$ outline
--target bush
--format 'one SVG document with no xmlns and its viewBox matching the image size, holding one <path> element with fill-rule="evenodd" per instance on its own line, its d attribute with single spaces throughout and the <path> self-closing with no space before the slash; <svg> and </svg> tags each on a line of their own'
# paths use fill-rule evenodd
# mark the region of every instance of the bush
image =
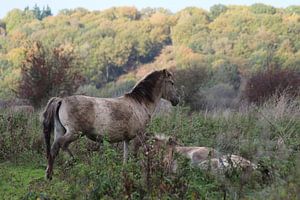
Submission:
<svg viewBox="0 0 300 200">
<path fill-rule="evenodd" d="M 228 9 L 228 7 L 222 4 L 216 4 L 211 7 L 210 8 L 210 15 L 211 19 L 216 19 L 220 14 L 225 13 Z"/>
<path fill-rule="evenodd" d="M 276 12 L 276 8 L 275 8 L 271 6 L 260 3 L 258 3 L 251 5 L 251 7 L 250 8 L 253 13 L 258 14 L 275 14 Z"/>
<path fill-rule="evenodd" d="M 199 95 L 203 97 L 200 99 L 203 99 L 201 103 L 199 101 L 199 104 L 207 109 L 212 110 L 210 109 L 230 108 L 234 107 L 236 102 L 235 100 L 237 96 L 237 91 L 229 84 L 220 83 L 210 88 L 201 90 L 199 94 Z"/>
<path fill-rule="evenodd" d="M 205 82 L 207 79 L 207 73 L 206 68 L 202 67 L 192 67 L 178 70 L 174 73 L 175 77 L 175 82 L 176 86 L 178 89 L 180 88 L 181 97 L 183 102 L 191 107 L 192 110 L 199 110 L 198 101 L 199 103 L 200 98 L 198 94 L 197 94 L 200 88 Z"/>
<path fill-rule="evenodd" d="M 41 138 L 40 131 L 41 130 L 39 121 L 37 113 L 17 112 L 13 112 L 7 109 L 8 110 L 1 110 L 0 119 L 0 162 L 4 160 L 9 160 L 16 161 L 24 159 L 29 155 L 31 156 L 34 154 L 43 152 L 43 139 Z"/>
<path fill-rule="evenodd" d="M 286 70 L 268 70 L 263 72 L 259 72 L 255 74 L 249 79 L 243 92 L 243 96 L 249 101 L 247 102 L 253 103 L 260 104 L 264 102 L 274 95 L 278 97 L 284 93 L 290 96 L 294 97 L 299 95 L 300 87 L 300 72 L 292 70 L 284 69 Z"/>
<path fill-rule="evenodd" d="M 241 82 L 240 72 L 239 71 L 237 65 L 233 64 L 228 61 L 223 61 L 225 62 L 221 62 L 213 72 L 213 74 L 212 81 L 215 83 L 222 83 L 226 84 L 227 83 L 233 86 L 234 90 L 238 90 L 240 86 Z"/>
<path fill-rule="evenodd" d="M 21 78 L 19 86 L 18 93 L 21 98 L 29 99 L 33 106 L 37 107 L 41 105 L 47 99 L 52 96 L 57 96 L 59 92 L 63 91 L 70 95 L 71 94 L 76 91 L 76 90 L 83 81 L 83 78 L 75 68 L 73 49 L 72 47 L 67 45 L 58 47 L 51 50 L 44 48 L 41 42 L 32 42 L 34 43 L 29 43 L 25 52 L 25 58 L 22 64 L 21 69 Z"/>
</svg>

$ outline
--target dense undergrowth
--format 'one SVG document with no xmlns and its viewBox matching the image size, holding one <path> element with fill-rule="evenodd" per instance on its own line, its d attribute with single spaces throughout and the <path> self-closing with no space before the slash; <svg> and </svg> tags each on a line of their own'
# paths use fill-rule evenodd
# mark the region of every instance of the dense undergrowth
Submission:
<svg viewBox="0 0 300 200">
<path fill-rule="evenodd" d="M 7 110 L 0 113 L 0 195 L 6 199 L 146 199 L 258 199 L 300 199 L 300 185 L 299 154 L 300 148 L 300 122 L 299 118 L 300 108 L 299 101 L 288 101 L 284 96 L 276 101 L 268 102 L 261 106 L 245 106 L 237 110 L 227 110 L 191 113 L 185 108 L 177 107 L 169 117 L 160 117 L 154 118 L 148 128 L 149 132 L 161 133 L 175 136 L 180 143 L 189 146 L 207 146 L 212 147 L 222 152 L 238 154 L 258 164 L 258 170 L 250 174 L 245 174 L 239 171 L 230 171 L 223 174 L 215 174 L 190 166 L 187 160 L 179 157 L 179 171 L 175 174 L 167 172 L 162 164 L 162 157 L 159 153 L 153 157 L 148 156 L 141 150 L 136 159 L 132 154 L 127 165 L 122 165 L 122 145 L 104 142 L 99 150 L 99 145 L 89 142 L 85 137 L 71 144 L 73 152 L 76 156 L 76 161 L 71 161 L 67 154 L 61 152 L 55 164 L 53 181 L 45 181 L 44 174 L 46 164 L 43 141 L 38 113 L 29 114 L 13 113 Z"/>
</svg>

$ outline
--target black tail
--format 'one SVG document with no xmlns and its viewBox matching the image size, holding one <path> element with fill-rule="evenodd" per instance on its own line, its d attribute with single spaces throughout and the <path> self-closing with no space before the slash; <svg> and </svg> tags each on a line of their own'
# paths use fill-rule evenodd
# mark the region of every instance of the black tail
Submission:
<svg viewBox="0 0 300 200">
<path fill-rule="evenodd" d="M 58 115 L 58 111 L 61 104 L 62 99 L 57 97 L 52 97 L 48 102 L 44 112 L 43 113 L 43 131 L 45 140 L 46 148 L 46 153 L 48 160 L 50 156 L 50 152 L 51 146 L 50 147 L 51 132 L 53 131 L 54 127 L 54 119 L 55 115 Z"/>
</svg>

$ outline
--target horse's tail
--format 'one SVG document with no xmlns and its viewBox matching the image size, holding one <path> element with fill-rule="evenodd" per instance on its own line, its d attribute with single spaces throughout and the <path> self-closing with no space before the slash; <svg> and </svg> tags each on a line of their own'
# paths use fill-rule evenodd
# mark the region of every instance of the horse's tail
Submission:
<svg viewBox="0 0 300 200">
<path fill-rule="evenodd" d="M 51 149 L 50 145 L 51 133 L 54 129 L 54 119 L 57 115 L 58 118 L 58 111 L 62 101 L 62 99 L 57 97 L 54 97 L 49 100 L 43 113 L 43 131 L 45 140 L 46 148 L 46 154 L 48 159 L 50 156 L 50 149 Z"/>
</svg>

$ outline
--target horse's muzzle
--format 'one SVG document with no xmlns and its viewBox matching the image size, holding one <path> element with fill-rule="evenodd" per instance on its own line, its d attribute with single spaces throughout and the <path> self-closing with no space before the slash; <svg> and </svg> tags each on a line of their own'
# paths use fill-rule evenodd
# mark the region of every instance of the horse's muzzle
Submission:
<svg viewBox="0 0 300 200">
<path fill-rule="evenodd" d="M 173 98 L 171 101 L 172 106 L 176 106 L 179 102 L 179 98 L 177 97 L 178 98 Z"/>
</svg>

